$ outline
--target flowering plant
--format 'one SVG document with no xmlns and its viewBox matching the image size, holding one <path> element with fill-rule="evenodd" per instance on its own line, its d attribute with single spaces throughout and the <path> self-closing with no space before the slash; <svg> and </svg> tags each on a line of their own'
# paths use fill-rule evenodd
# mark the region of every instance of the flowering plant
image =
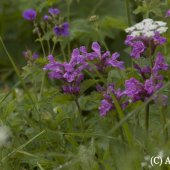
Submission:
<svg viewBox="0 0 170 170">
<path fill-rule="evenodd" d="M 123 19 L 110 16 L 102 16 L 98 8 L 103 2 L 99 1 L 88 17 L 83 17 L 83 8 L 76 8 L 81 2 L 84 7 L 88 0 L 83 2 L 69 0 L 59 1 L 57 8 L 52 1 L 43 1 L 39 7 L 26 9 L 21 15 L 24 25 L 29 24 L 28 28 L 32 28 L 36 44 L 35 49 L 28 46 L 22 54 L 26 66 L 18 68 L 7 49 L 1 37 L 0 40 L 3 48 L 16 73 L 14 77 L 9 68 L 7 77 L 12 77 L 10 84 L 5 86 L 0 102 L 0 109 L 2 113 L 0 120 L 0 134 L 1 164 L 3 169 L 46 170 L 65 169 L 76 170 L 125 169 L 146 169 L 151 167 L 148 163 L 152 161 L 151 154 L 168 152 L 169 144 L 169 96 L 170 74 L 169 60 L 169 24 L 170 12 L 163 9 L 159 14 L 158 2 L 153 5 L 153 1 L 136 1 L 132 2 L 126 1 L 127 19 Z M 130 11 L 134 6 L 138 6 L 133 15 Z M 115 5 L 123 2 L 114 0 Z M 126 166 L 122 165 L 122 160 L 127 162 Z M 17 168 L 12 167 L 15 163 Z"/>
</svg>

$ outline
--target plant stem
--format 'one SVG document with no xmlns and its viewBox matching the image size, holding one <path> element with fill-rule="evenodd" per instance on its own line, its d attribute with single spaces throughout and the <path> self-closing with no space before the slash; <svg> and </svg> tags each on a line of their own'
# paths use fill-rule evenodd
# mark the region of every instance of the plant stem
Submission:
<svg viewBox="0 0 170 170">
<path fill-rule="evenodd" d="M 64 61 L 67 62 L 66 53 L 65 55 L 64 49 L 61 41 L 60 43 L 61 51 L 64 58 Z"/>
<path fill-rule="evenodd" d="M 126 9 L 128 22 L 128 26 L 131 26 L 131 20 L 130 7 L 129 0 L 126 0 Z"/>
<path fill-rule="evenodd" d="M 149 104 L 150 103 L 146 104 L 145 109 L 145 128 L 147 133 L 148 133 L 149 127 Z"/>
<path fill-rule="evenodd" d="M 51 53 L 52 55 L 54 53 L 55 47 L 57 42 L 54 42 Z"/>
<path fill-rule="evenodd" d="M 40 100 L 42 95 L 43 89 L 45 82 L 46 73 L 44 72 L 43 74 L 41 86 L 40 91 L 39 100 Z"/>
<path fill-rule="evenodd" d="M 84 126 L 83 122 L 82 111 L 80 107 L 78 99 L 76 97 L 75 101 L 79 114 L 79 115 L 81 126 L 82 132 L 84 130 Z"/>
<path fill-rule="evenodd" d="M 70 11 L 71 1 L 69 0 L 67 0 L 67 18 L 69 25 L 70 23 Z M 70 42 L 70 38 L 68 36 L 68 56 L 70 56 L 71 51 Z"/>
<path fill-rule="evenodd" d="M 46 55 L 44 46 L 41 39 L 41 33 L 40 35 L 39 29 L 34 21 L 34 26 L 39 39 L 39 41 L 41 45 L 41 46 L 43 53 L 45 59 L 46 57 Z"/>
<path fill-rule="evenodd" d="M 126 139 L 129 145 L 132 146 L 132 135 L 129 129 L 128 123 L 126 121 L 122 126 Z M 111 96 L 113 100 L 117 111 L 119 116 L 120 122 L 125 116 L 118 101 L 117 100 L 114 94 L 111 94 Z"/>
</svg>

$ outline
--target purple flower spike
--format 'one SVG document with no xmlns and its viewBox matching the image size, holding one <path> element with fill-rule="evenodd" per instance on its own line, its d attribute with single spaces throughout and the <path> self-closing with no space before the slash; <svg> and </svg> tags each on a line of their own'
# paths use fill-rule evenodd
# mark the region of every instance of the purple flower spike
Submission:
<svg viewBox="0 0 170 170">
<path fill-rule="evenodd" d="M 69 23 L 68 22 L 64 22 L 62 25 L 56 26 L 54 27 L 54 31 L 57 36 L 61 36 L 65 37 L 69 36 L 70 33 L 69 28 Z"/>
<path fill-rule="evenodd" d="M 134 42 L 132 45 L 132 49 L 133 48 L 131 53 L 132 54 L 130 55 L 136 59 L 140 58 L 141 54 L 144 52 L 145 48 L 144 43 L 140 41 L 136 41 L 138 42 Z"/>
<path fill-rule="evenodd" d="M 30 21 L 34 21 L 36 18 L 37 14 L 35 10 L 33 9 L 28 9 L 24 11 L 23 14 L 23 18 Z"/>
<path fill-rule="evenodd" d="M 139 82 L 139 81 L 134 78 L 130 78 L 132 79 L 126 80 L 125 84 L 126 90 L 125 88 L 124 94 L 131 98 L 133 101 L 134 102 L 141 99 L 141 95 L 146 92 L 144 90 L 143 84 Z"/>
<path fill-rule="evenodd" d="M 157 55 L 153 69 L 154 74 L 157 75 L 159 70 L 168 70 L 169 66 L 165 61 L 165 59 L 161 53 L 158 53 Z"/>
<path fill-rule="evenodd" d="M 60 14 L 60 10 L 57 8 L 49 8 L 48 12 L 53 16 L 56 16 Z"/>
<path fill-rule="evenodd" d="M 166 16 L 166 17 L 170 17 L 170 8 L 168 11 L 167 9 Z"/>
<path fill-rule="evenodd" d="M 109 58 L 106 62 L 107 65 L 111 65 L 111 66 L 119 68 L 121 70 L 125 69 L 124 68 L 124 62 L 122 61 L 118 61 L 117 58 L 119 58 L 120 54 L 116 52 L 112 54 L 111 58 Z"/>
</svg>

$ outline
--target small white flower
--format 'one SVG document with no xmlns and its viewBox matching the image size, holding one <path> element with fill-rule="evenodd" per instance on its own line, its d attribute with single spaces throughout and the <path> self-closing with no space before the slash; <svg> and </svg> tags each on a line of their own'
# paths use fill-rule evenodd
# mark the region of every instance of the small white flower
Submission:
<svg viewBox="0 0 170 170">
<path fill-rule="evenodd" d="M 140 36 L 141 32 L 139 31 L 133 31 L 131 35 L 134 36 Z"/>
<path fill-rule="evenodd" d="M 158 30 L 155 30 L 161 34 L 167 31 L 168 29 L 168 27 L 161 27 L 157 29 Z"/>
<path fill-rule="evenodd" d="M 147 31 L 149 32 L 145 32 L 145 36 L 147 37 L 151 37 L 154 36 L 154 32 L 152 31 Z"/>
<path fill-rule="evenodd" d="M 144 24 L 143 23 L 139 23 L 135 25 L 135 28 L 138 30 L 143 30 L 144 28 Z"/>
<path fill-rule="evenodd" d="M 124 30 L 128 33 L 130 33 L 135 30 L 135 27 L 130 27 Z"/>
<path fill-rule="evenodd" d="M 168 24 L 167 23 L 160 21 L 156 21 L 155 23 L 159 25 L 157 26 L 164 27 Z"/>
<path fill-rule="evenodd" d="M 148 18 L 146 19 L 145 19 L 141 22 L 146 23 L 153 23 L 154 21 L 152 19 Z"/>
<path fill-rule="evenodd" d="M 158 28 L 159 27 L 155 24 L 151 25 L 150 25 L 149 29 L 152 30 L 154 30 Z"/>
</svg>

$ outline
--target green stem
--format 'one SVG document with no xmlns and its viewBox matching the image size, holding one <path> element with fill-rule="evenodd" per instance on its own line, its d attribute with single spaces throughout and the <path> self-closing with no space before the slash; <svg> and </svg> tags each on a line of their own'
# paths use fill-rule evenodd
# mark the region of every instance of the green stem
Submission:
<svg viewBox="0 0 170 170">
<path fill-rule="evenodd" d="M 64 56 L 64 61 L 67 62 L 67 60 L 64 50 L 62 43 L 60 42 L 61 51 L 63 56 Z"/>
<path fill-rule="evenodd" d="M 70 22 L 70 11 L 71 1 L 69 0 L 67 0 L 67 18 L 69 24 Z M 71 51 L 70 42 L 70 38 L 68 36 L 68 56 L 70 56 Z"/>
<path fill-rule="evenodd" d="M 122 126 L 126 139 L 129 145 L 132 146 L 132 135 L 129 129 L 128 123 L 126 121 Z M 114 94 L 111 94 L 111 96 L 114 102 L 114 104 L 118 113 L 120 120 L 121 121 L 125 116 L 123 112 L 119 103 Z"/>
<path fill-rule="evenodd" d="M 45 83 L 45 79 L 46 73 L 44 72 L 43 74 L 41 86 L 40 91 L 39 100 L 40 100 L 42 95 L 43 89 Z"/>
<path fill-rule="evenodd" d="M 128 26 L 131 26 L 131 18 L 130 9 L 130 5 L 129 0 L 126 0 L 126 9 L 128 22 Z"/>
<path fill-rule="evenodd" d="M 162 121 L 163 131 L 164 136 L 165 140 L 165 142 L 167 142 L 169 137 L 168 136 L 168 128 L 166 126 L 167 121 L 166 123 L 165 109 L 163 106 L 161 109 L 160 116 Z"/>
<path fill-rule="evenodd" d="M 148 133 L 149 127 L 149 104 L 150 103 L 146 104 L 145 109 L 145 128 L 147 133 Z"/>
<path fill-rule="evenodd" d="M 53 47 L 51 53 L 52 55 L 54 53 L 55 47 L 57 42 L 54 42 Z"/>
<path fill-rule="evenodd" d="M 125 141 L 125 139 L 122 127 L 120 127 L 120 133 L 123 141 Z M 119 115 L 116 115 L 117 122 L 121 121 L 120 120 Z"/>
<path fill-rule="evenodd" d="M 34 26 L 39 39 L 39 41 L 41 45 L 41 46 L 43 53 L 45 59 L 46 57 L 46 55 L 44 46 L 41 39 L 41 33 L 40 35 L 39 29 L 34 21 Z"/>
<path fill-rule="evenodd" d="M 79 114 L 79 115 L 81 126 L 82 132 L 84 130 L 84 126 L 83 122 L 82 111 L 80 107 L 78 99 L 76 97 L 75 101 Z"/>
</svg>

